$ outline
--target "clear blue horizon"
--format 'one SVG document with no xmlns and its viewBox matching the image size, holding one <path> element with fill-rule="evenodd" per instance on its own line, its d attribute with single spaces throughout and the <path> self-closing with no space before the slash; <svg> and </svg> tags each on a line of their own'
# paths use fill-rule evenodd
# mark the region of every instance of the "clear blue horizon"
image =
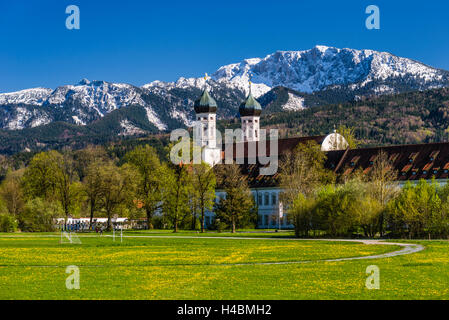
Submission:
<svg viewBox="0 0 449 320">
<path fill-rule="evenodd" d="M 278 50 L 306 50 L 318 45 L 384 51 L 419 61 L 434 67 L 449 70 L 449 1 L 421 1 L 351 0 L 340 3 L 333 1 L 240 1 L 230 0 L 225 2 L 197 1 L 173 1 L 159 2 L 130 0 L 126 1 L 52 1 L 16 0 L 0 2 L 0 92 L 7 92 L 36 87 L 56 88 L 61 85 L 78 83 L 82 78 L 128 83 L 139 86 L 155 80 L 174 81 L 181 77 L 199 77 L 206 72 L 211 73 L 221 66 L 248 58 L 263 57 Z M 380 30 L 368 30 L 365 26 L 366 15 L 365 8 L 373 3 L 380 8 Z M 80 8 L 80 30 L 69 30 L 65 27 L 66 7 L 73 4 Z"/>
</svg>

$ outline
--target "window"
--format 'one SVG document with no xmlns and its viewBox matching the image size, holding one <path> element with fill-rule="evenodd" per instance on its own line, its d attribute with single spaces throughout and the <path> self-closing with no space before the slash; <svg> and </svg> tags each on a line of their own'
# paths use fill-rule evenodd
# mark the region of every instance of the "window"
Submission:
<svg viewBox="0 0 449 320">
<path fill-rule="evenodd" d="M 265 205 L 269 205 L 269 194 L 267 193 L 265 193 L 265 202 L 264 200 L 265 204 Z"/>
<path fill-rule="evenodd" d="M 262 205 L 262 196 L 260 193 L 258 196 L 258 205 Z"/>
<path fill-rule="evenodd" d="M 272 195 L 272 203 L 274 206 L 277 202 L 277 196 L 274 192 Z"/>
</svg>

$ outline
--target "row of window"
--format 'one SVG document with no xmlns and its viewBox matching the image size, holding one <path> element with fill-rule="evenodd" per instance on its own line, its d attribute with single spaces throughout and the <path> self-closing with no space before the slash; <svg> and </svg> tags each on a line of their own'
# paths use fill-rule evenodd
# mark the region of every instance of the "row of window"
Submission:
<svg viewBox="0 0 449 320">
<path fill-rule="evenodd" d="M 276 215 L 259 215 L 258 220 L 258 225 L 261 226 L 267 226 L 265 227 L 271 226 L 273 227 L 281 225 L 282 226 L 287 226 L 288 222 L 287 217 L 285 216 L 279 219 L 280 218 Z"/>
<path fill-rule="evenodd" d="M 256 203 L 260 206 L 264 205 L 266 206 L 271 205 L 275 205 L 279 202 L 278 201 L 277 193 L 272 193 L 264 192 L 266 193 L 261 194 L 263 193 L 254 194 L 254 199 Z"/>
<path fill-rule="evenodd" d="M 285 216 L 279 219 L 277 215 L 259 215 L 258 218 L 258 225 L 261 226 L 279 226 L 279 222 L 281 226 L 286 226 L 288 223 L 287 217 Z M 214 222 L 214 217 L 210 216 L 205 216 L 205 224 L 207 227 L 211 226 Z"/>
<path fill-rule="evenodd" d="M 203 121 L 201 120 L 206 121 L 208 120 L 208 118 L 207 117 L 197 117 L 198 122 L 199 121 Z M 213 120 L 215 119 L 211 116 L 209 119 L 209 120 Z"/>
<path fill-rule="evenodd" d="M 265 205 L 263 206 L 273 205 L 277 205 L 278 203 L 278 197 L 277 193 L 272 193 L 267 192 L 263 193 L 253 193 L 254 201 L 260 206 Z M 226 197 L 223 195 L 219 195 L 216 199 L 217 202 Z"/>
</svg>

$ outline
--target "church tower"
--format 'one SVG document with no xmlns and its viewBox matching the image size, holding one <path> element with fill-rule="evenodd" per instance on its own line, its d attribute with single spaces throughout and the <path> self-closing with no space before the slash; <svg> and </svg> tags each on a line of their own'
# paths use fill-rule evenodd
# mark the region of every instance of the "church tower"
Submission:
<svg viewBox="0 0 449 320">
<path fill-rule="evenodd" d="M 206 82 L 204 90 L 200 98 L 194 102 L 194 109 L 196 114 L 195 131 L 195 143 L 202 148 L 202 160 L 212 166 L 213 166 L 221 160 L 221 150 L 216 147 L 216 117 L 217 103 L 210 95 L 207 88 L 207 84 Z M 207 73 L 205 79 L 207 81 Z"/>
<path fill-rule="evenodd" d="M 251 90 L 251 80 L 249 83 L 249 94 L 245 101 L 240 105 L 239 111 L 241 118 L 242 127 L 243 135 L 243 141 L 248 142 L 259 141 L 260 137 L 260 115 L 262 111 L 261 105 L 259 103 L 253 96 Z"/>
</svg>

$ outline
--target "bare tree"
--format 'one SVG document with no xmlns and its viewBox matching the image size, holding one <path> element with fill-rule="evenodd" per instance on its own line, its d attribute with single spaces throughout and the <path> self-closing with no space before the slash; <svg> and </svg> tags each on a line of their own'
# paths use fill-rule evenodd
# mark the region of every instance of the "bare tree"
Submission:
<svg viewBox="0 0 449 320">
<path fill-rule="evenodd" d="M 292 204 L 299 194 L 308 195 L 315 191 L 318 186 L 325 182 L 331 182 L 333 179 L 332 173 L 324 168 L 325 155 L 321 150 L 319 145 L 314 142 L 310 142 L 305 144 L 301 144 L 292 152 L 287 153 L 281 161 L 280 168 L 280 184 L 283 191 L 281 197 L 287 206 Z"/>
<path fill-rule="evenodd" d="M 377 200 L 383 209 L 391 199 L 394 198 L 398 191 L 398 186 L 396 182 L 397 172 L 393 168 L 393 164 L 390 160 L 387 153 L 381 150 L 374 161 L 372 168 L 367 175 L 368 185 L 368 191 L 373 199 Z M 382 210 L 379 218 L 379 232 L 382 237 L 384 233 L 385 210 Z"/>
</svg>

